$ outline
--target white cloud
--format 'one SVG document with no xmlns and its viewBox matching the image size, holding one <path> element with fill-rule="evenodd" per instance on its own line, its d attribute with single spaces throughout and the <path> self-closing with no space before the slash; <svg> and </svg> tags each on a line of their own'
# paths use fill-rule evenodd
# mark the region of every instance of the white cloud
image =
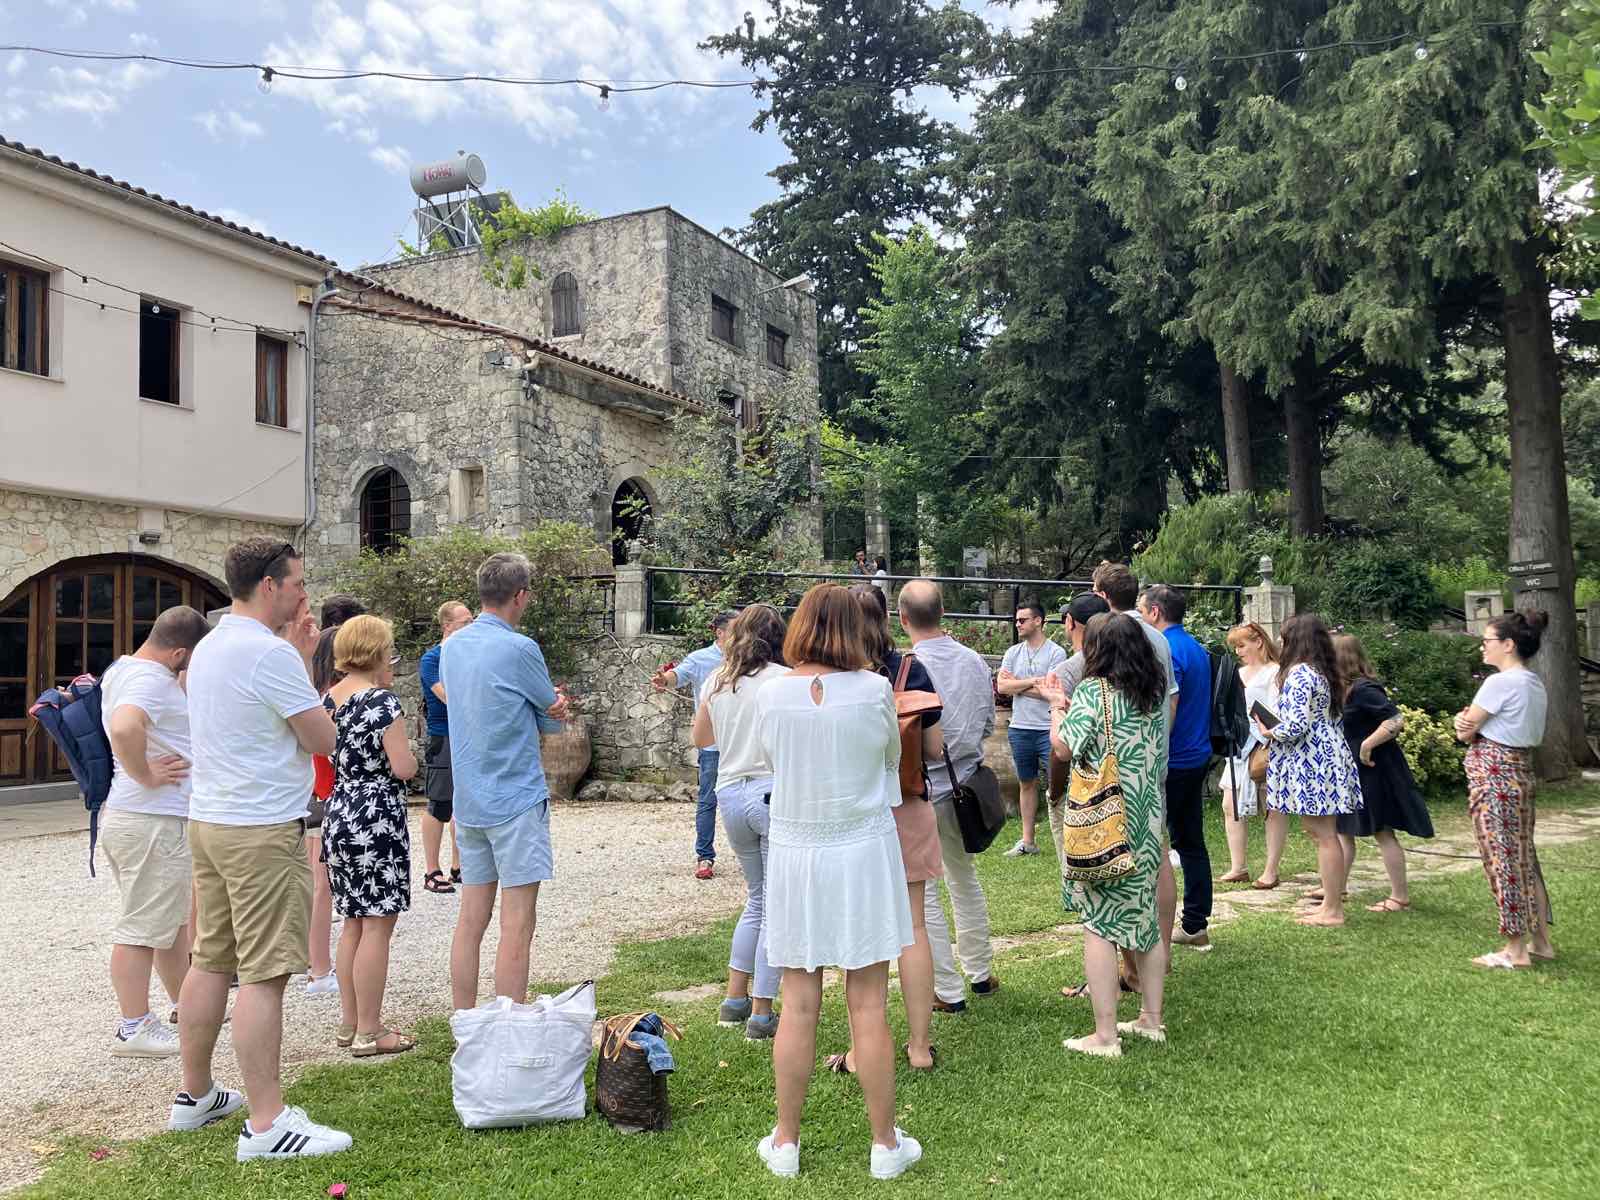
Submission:
<svg viewBox="0 0 1600 1200">
<path fill-rule="evenodd" d="M 136 32 L 129 35 L 129 42 L 135 49 L 148 51 L 157 47 L 157 39 L 145 33 Z"/>
<path fill-rule="evenodd" d="M 220 208 L 213 211 L 213 215 L 260 233 L 271 235 L 272 233 L 268 223 L 260 218 L 233 208 Z"/>
<path fill-rule="evenodd" d="M 395 147 L 379 146 L 369 151 L 368 157 L 389 171 L 401 174 L 408 174 L 410 167 L 409 159 L 403 151 Z"/>
<path fill-rule="evenodd" d="M 212 111 L 201 112 L 192 118 L 215 140 L 220 141 L 226 137 L 241 144 L 265 136 L 265 129 L 261 124 L 245 117 L 232 109 L 222 114 Z"/>
<path fill-rule="evenodd" d="M 42 97 L 43 108 L 85 115 L 98 125 L 104 117 L 118 111 L 127 97 L 151 81 L 166 75 L 168 68 L 162 65 L 131 62 L 98 73 L 84 67 L 65 68 L 52 66 L 49 72 L 56 88 Z"/>
<path fill-rule="evenodd" d="M 19 104 L 7 103 L 0 106 L 0 120 L 9 124 L 21 121 L 26 117 L 28 112 L 27 108 Z"/>
<path fill-rule="evenodd" d="M 6 64 L 5 72 L 7 76 L 14 77 L 19 74 L 25 69 L 27 60 L 22 53 L 14 53 Z"/>
</svg>

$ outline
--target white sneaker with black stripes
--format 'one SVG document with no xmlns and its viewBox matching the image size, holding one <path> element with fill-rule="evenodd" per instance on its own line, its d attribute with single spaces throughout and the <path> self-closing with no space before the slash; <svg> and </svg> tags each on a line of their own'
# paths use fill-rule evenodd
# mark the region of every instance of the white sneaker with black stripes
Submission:
<svg viewBox="0 0 1600 1200">
<path fill-rule="evenodd" d="M 252 1159 L 279 1159 L 333 1154 L 350 1148 L 353 1140 L 349 1134 L 312 1122 L 301 1107 L 292 1106 L 283 1108 L 270 1128 L 262 1132 L 253 1132 L 249 1120 L 244 1124 L 238 1139 L 236 1160 L 242 1162 Z"/>
<path fill-rule="evenodd" d="M 240 1109 L 245 1101 L 242 1093 L 219 1087 L 214 1081 L 209 1091 L 197 1098 L 184 1091 L 178 1092 L 172 1105 L 167 1128 L 176 1131 L 192 1131 L 228 1117 Z"/>
</svg>

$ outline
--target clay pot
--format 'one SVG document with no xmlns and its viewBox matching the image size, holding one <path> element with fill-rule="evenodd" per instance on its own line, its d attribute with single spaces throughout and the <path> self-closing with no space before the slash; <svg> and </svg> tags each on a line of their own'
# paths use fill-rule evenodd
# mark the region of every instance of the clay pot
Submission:
<svg viewBox="0 0 1600 1200">
<path fill-rule="evenodd" d="M 592 757 L 592 742 L 586 722 L 580 719 L 566 720 L 562 732 L 541 734 L 541 759 L 551 799 L 565 801 L 573 799 L 578 785 L 588 771 Z"/>
</svg>

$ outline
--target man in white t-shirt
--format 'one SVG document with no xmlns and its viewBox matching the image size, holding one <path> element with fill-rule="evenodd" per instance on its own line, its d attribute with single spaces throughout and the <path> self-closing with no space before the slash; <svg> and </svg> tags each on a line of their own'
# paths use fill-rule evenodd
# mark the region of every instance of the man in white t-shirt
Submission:
<svg viewBox="0 0 1600 1200">
<path fill-rule="evenodd" d="M 351 1146 L 350 1135 L 312 1122 L 301 1108 L 284 1106 L 281 1087 L 282 997 L 288 977 L 308 970 L 308 929 L 312 879 L 301 839 L 314 777 L 310 755 L 334 752 L 334 725 L 311 682 L 310 664 L 320 633 L 309 610 L 300 555 L 290 543 L 254 536 L 229 548 L 225 569 L 233 605 L 194 654 L 188 673 L 193 761 L 189 832 L 197 907 L 191 967 L 181 992 L 180 1025 L 184 1088 L 172 1104 L 169 1129 L 196 1129 L 249 1103 L 249 1116 L 238 1137 L 236 1159 L 281 1159 L 333 1153 Z M 232 1024 L 233 1044 L 243 1080 L 244 1096 L 215 1084 L 212 1059 L 234 973 L 240 984 Z"/>
<path fill-rule="evenodd" d="M 145 642 L 131 655 L 116 660 L 102 676 L 102 719 L 113 753 L 113 779 L 105 803 L 98 843 L 120 892 L 120 917 L 113 932 L 110 975 L 122 1017 L 111 1048 L 112 1056 L 141 1058 L 170 1057 L 179 1054 L 177 1031 L 150 1011 L 149 992 L 152 966 L 175 1005 L 188 963 L 191 869 L 188 835 L 190 737 L 187 699 L 178 679 L 199 642 L 210 630 L 203 613 L 181 605 L 158 615 Z"/>
<path fill-rule="evenodd" d="M 1013 857 L 1039 854 L 1036 839 L 1039 780 L 1043 778 L 1048 788 L 1050 756 L 1050 714 L 1048 702 L 1034 689 L 1036 684 L 1065 665 L 1069 657 L 1061 645 L 1046 636 L 1044 609 L 1034 600 L 1018 606 L 1014 620 L 1018 641 L 1005 652 L 995 685 L 1000 694 L 1012 697 L 1012 710 L 1008 738 L 1019 783 L 1019 808 L 1022 826 L 1021 838 L 1004 856 Z"/>
</svg>

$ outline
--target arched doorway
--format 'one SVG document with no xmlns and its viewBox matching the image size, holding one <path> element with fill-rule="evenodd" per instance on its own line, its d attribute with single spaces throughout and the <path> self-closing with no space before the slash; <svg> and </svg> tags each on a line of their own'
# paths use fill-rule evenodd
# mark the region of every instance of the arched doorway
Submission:
<svg viewBox="0 0 1600 1200">
<path fill-rule="evenodd" d="M 396 549 L 411 532 L 411 498 L 409 485 L 399 471 L 386 467 L 373 473 L 360 493 L 360 545 L 381 554 Z"/>
<path fill-rule="evenodd" d="M 23 583 L 0 602 L 0 787 L 69 779 L 71 774 L 48 737 L 29 737 L 31 722 L 26 710 L 39 693 L 83 673 L 99 674 L 117 657 L 139 647 L 160 611 L 185 603 L 203 612 L 227 604 L 224 593 L 204 577 L 176 565 L 138 555 L 126 554 L 67 560 Z"/>
<path fill-rule="evenodd" d="M 627 544 L 639 537 L 646 527 L 652 508 L 650 496 L 637 479 L 625 480 L 617 489 L 612 500 L 612 549 L 614 565 L 621 565 L 627 562 Z"/>
</svg>

